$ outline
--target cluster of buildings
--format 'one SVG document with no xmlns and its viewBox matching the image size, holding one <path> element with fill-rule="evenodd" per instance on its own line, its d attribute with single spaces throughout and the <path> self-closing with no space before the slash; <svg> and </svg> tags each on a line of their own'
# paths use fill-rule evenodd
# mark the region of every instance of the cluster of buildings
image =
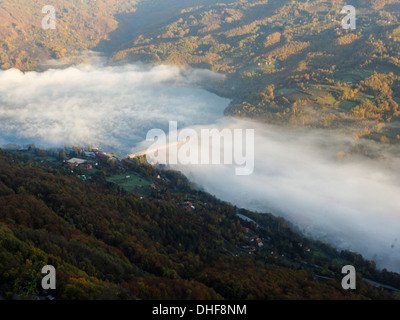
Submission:
<svg viewBox="0 0 400 320">
<path fill-rule="evenodd" d="M 258 247 L 262 247 L 264 245 L 261 238 L 258 235 L 254 235 L 250 237 L 250 242 L 258 246 Z"/>
<path fill-rule="evenodd" d="M 263 241 L 259 236 L 251 233 L 249 228 L 245 228 L 246 233 L 248 234 L 248 238 L 250 243 L 250 245 L 242 246 L 241 248 L 248 251 L 249 254 L 255 252 L 257 247 L 260 248 L 264 246 Z"/>
<path fill-rule="evenodd" d="M 301 249 L 302 248 L 307 252 L 311 252 L 311 249 L 307 247 L 303 246 L 304 245 L 300 242 L 299 241 L 298 245 Z"/>
<path fill-rule="evenodd" d="M 81 167 L 89 170 L 93 169 L 93 166 L 97 166 L 99 164 L 95 161 L 98 159 L 105 158 L 110 159 L 116 161 L 120 161 L 120 159 L 114 154 L 104 152 L 97 149 L 91 149 L 90 147 L 88 151 L 84 150 L 79 150 L 77 144 L 71 148 L 64 147 L 64 151 L 66 156 L 73 156 L 68 160 L 64 160 L 71 168 L 76 167 Z"/>
<path fill-rule="evenodd" d="M 71 158 L 71 159 L 66 161 L 71 168 L 74 167 L 82 167 L 89 170 L 93 169 L 93 164 L 88 162 L 87 160 L 78 158 Z"/>
<path fill-rule="evenodd" d="M 274 63 L 275 62 L 271 59 L 266 59 L 265 61 L 261 62 L 258 63 L 258 66 L 265 65 L 270 66 L 268 65 L 273 65 Z"/>
</svg>

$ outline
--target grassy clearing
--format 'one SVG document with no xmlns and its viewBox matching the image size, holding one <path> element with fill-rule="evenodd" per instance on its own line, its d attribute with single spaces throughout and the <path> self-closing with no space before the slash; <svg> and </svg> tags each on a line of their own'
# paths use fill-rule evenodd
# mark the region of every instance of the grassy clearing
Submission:
<svg viewBox="0 0 400 320">
<path fill-rule="evenodd" d="M 92 175 L 97 174 L 95 173 L 99 172 L 99 170 L 95 168 L 91 169 L 86 171 L 86 175 L 90 175 L 88 176 Z"/>
<path fill-rule="evenodd" d="M 369 70 L 356 70 L 352 72 L 339 72 L 335 73 L 334 78 L 336 81 L 345 82 L 345 83 L 350 82 L 354 84 L 370 76 L 373 72 Z"/>
<path fill-rule="evenodd" d="M 351 101 L 342 101 L 339 105 L 339 107 L 346 110 L 346 111 L 350 111 L 352 109 L 357 105 L 355 102 Z"/>
<path fill-rule="evenodd" d="M 329 105 L 331 106 L 336 104 L 337 102 L 337 100 L 331 95 L 328 93 L 324 93 L 326 94 L 319 94 L 319 95 L 315 97 L 315 101 L 319 104 L 324 105 Z"/>
<path fill-rule="evenodd" d="M 118 185 L 126 191 L 132 193 L 143 195 L 148 195 L 149 190 L 151 183 L 151 182 L 145 179 L 133 174 L 129 175 L 117 175 L 107 178 L 107 181 Z"/>
<path fill-rule="evenodd" d="M 283 96 L 291 94 L 297 92 L 297 89 L 293 88 L 280 88 L 280 89 L 276 91 L 276 96 Z"/>
<path fill-rule="evenodd" d="M 337 101 L 330 91 L 331 87 L 327 86 L 313 86 L 309 88 L 308 87 L 307 91 L 311 96 L 312 100 L 319 105 L 327 105 L 332 106 L 338 103 L 337 102 Z"/>
<path fill-rule="evenodd" d="M 36 155 L 31 158 L 36 161 L 41 161 L 41 160 L 49 162 L 56 162 L 60 161 L 55 157 L 51 156 L 36 156 Z"/>
</svg>

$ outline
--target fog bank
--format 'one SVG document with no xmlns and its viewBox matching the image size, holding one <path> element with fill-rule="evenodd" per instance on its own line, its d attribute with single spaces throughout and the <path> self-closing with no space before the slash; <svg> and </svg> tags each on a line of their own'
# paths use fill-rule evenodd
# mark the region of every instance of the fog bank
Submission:
<svg viewBox="0 0 400 320">
<path fill-rule="evenodd" d="M 366 157 L 358 152 L 360 142 L 356 141 L 349 135 L 337 132 L 283 128 L 235 119 L 225 119 L 216 124 L 220 128 L 255 128 L 255 165 L 254 174 L 247 176 L 235 176 L 232 166 L 193 166 L 181 165 L 176 167 L 209 192 L 240 207 L 251 209 L 263 213 L 271 213 L 284 217 L 301 228 L 306 234 L 333 244 L 339 248 L 351 250 L 361 253 L 367 258 L 375 260 L 379 267 L 400 272 L 400 244 L 398 240 L 400 229 L 400 160 L 383 150 L 377 144 L 364 142 L 364 148 L 368 148 L 370 154 L 380 154 L 377 158 Z"/>
<path fill-rule="evenodd" d="M 130 149 L 135 149 L 136 144 L 145 138 L 147 131 L 153 128 L 168 128 L 168 119 L 172 118 L 184 125 L 207 124 L 222 116 L 229 101 L 203 90 L 198 87 L 202 81 L 218 81 L 219 76 L 209 71 L 185 69 L 167 66 L 148 67 L 135 65 L 128 65 L 112 67 L 104 67 L 99 60 L 96 66 L 92 64 L 73 66 L 63 69 L 52 69 L 42 72 L 31 72 L 23 73 L 14 69 L 0 72 L 0 143 L 34 143 L 46 146 L 68 144 L 91 145 L 128 153 Z"/>
<path fill-rule="evenodd" d="M 400 229 L 400 168 L 398 158 L 385 153 L 376 145 L 368 145 L 372 154 L 380 154 L 383 158 L 369 158 L 354 152 L 360 144 L 349 136 L 335 132 L 283 128 L 242 120 L 223 118 L 223 111 L 230 101 L 200 89 L 201 82 L 219 81 L 219 76 L 208 71 L 185 69 L 167 66 L 149 67 L 134 65 L 106 66 L 98 64 L 72 66 L 62 69 L 23 73 L 16 70 L 0 71 L 0 143 L 33 143 L 48 146 L 61 146 L 65 143 L 96 146 L 126 154 L 140 150 L 149 130 L 155 128 L 163 129 L 167 134 L 169 121 L 178 121 L 179 129 L 190 128 L 197 130 L 204 128 L 255 129 L 255 142 L 254 173 L 247 176 L 236 176 L 233 165 L 179 165 L 175 167 L 212 194 L 237 206 L 282 216 L 292 221 L 307 233 L 342 248 L 354 250 L 377 262 L 378 266 L 400 272 L 400 244 L 397 239 Z"/>
</svg>

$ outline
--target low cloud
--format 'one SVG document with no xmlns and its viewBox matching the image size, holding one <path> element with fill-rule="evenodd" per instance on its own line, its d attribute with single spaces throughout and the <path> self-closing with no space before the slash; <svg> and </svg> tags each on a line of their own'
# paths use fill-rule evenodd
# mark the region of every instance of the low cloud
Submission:
<svg viewBox="0 0 400 320">
<path fill-rule="evenodd" d="M 193 181 L 202 186 L 207 191 L 238 206 L 264 213 L 271 213 L 284 217 L 298 226 L 308 235 L 333 244 L 340 249 L 347 249 L 361 253 L 367 258 L 375 260 L 378 266 L 400 272 L 400 245 L 398 241 L 400 226 L 400 188 L 399 159 L 382 150 L 379 145 L 372 143 L 361 144 L 350 136 L 339 132 L 285 128 L 234 119 L 222 119 L 213 127 L 237 129 L 255 128 L 255 172 L 249 176 L 235 176 L 232 166 L 195 166 L 179 165 L 175 167 L 182 171 Z"/>
<path fill-rule="evenodd" d="M 127 154 L 140 150 L 150 128 L 159 128 L 167 132 L 169 121 L 177 121 L 180 129 L 189 127 L 198 130 L 205 128 L 255 129 L 255 143 L 254 174 L 247 176 L 235 176 L 234 166 L 224 165 L 180 165 L 176 166 L 206 190 L 215 195 L 238 206 L 285 217 L 301 227 L 307 234 L 332 243 L 339 247 L 354 250 L 377 262 L 378 266 L 400 272 L 400 243 L 398 239 L 400 227 L 400 189 L 399 162 L 397 158 L 381 150 L 379 145 L 371 144 L 362 145 L 345 134 L 316 130 L 290 129 L 223 117 L 223 112 L 229 101 L 201 89 L 201 82 L 218 81 L 219 77 L 211 72 L 165 66 L 150 67 L 134 65 L 105 66 L 97 60 L 96 65 L 88 64 L 36 72 L 22 73 L 16 70 L 0 71 L 0 143 L 33 143 L 48 146 L 61 146 L 65 143 L 97 146 Z M 369 150 L 367 157 L 356 150 Z"/>
<path fill-rule="evenodd" d="M 40 143 L 46 146 L 66 143 L 70 144 L 93 145 L 116 149 L 122 152 L 135 148 L 136 144 L 144 139 L 148 130 L 155 127 L 163 128 L 168 125 L 168 119 L 174 119 L 185 125 L 206 124 L 223 115 L 223 111 L 229 102 L 197 87 L 204 81 L 218 81 L 219 76 L 211 72 L 200 70 L 182 69 L 177 67 L 165 66 L 149 67 L 134 65 L 107 67 L 97 61 L 96 65 L 88 64 L 68 67 L 63 69 L 52 69 L 42 72 L 31 72 L 23 73 L 14 69 L 0 72 L 0 138 L 5 142 L 28 143 Z"/>
</svg>

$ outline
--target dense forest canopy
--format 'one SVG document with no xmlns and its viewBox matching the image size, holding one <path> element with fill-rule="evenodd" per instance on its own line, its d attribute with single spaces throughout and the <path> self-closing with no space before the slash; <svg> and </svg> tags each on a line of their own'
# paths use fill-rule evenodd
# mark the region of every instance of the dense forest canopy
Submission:
<svg viewBox="0 0 400 320">
<path fill-rule="evenodd" d="M 41 288 L 41 270 L 44 265 L 53 265 L 57 271 L 57 289 L 50 292 L 57 299 L 389 299 L 396 298 L 395 293 L 375 288 L 363 280 L 364 277 L 400 288 L 400 278 L 398 274 L 377 270 L 374 263 L 363 259 L 360 255 L 346 251 L 339 252 L 328 245 L 307 239 L 292 229 L 287 221 L 268 214 L 261 215 L 236 208 L 194 188 L 184 176 L 177 172 L 157 169 L 141 161 L 125 161 L 118 165 L 103 159 L 95 173 L 90 174 L 89 170 L 77 168 L 72 172 L 62 161 L 62 152 L 54 158 L 42 150 L 37 149 L 30 152 L 0 152 L 0 296 L 4 298 L 31 299 L 43 297 L 49 293 Z M 138 175 L 155 183 L 155 189 L 140 196 L 134 189 L 131 193 L 117 184 L 109 182 L 109 178 L 118 174 Z M 357 267 L 357 291 L 344 291 L 341 286 L 341 269 L 346 263 Z M 262 247 L 251 243 L 256 237 L 264 242 Z M 239 218 L 238 213 L 249 217 L 248 221 Z M 81 178 L 83 174 L 90 176 L 90 180 L 85 181 Z M 189 202 L 196 208 L 192 209 L 185 204 Z"/>
</svg>

